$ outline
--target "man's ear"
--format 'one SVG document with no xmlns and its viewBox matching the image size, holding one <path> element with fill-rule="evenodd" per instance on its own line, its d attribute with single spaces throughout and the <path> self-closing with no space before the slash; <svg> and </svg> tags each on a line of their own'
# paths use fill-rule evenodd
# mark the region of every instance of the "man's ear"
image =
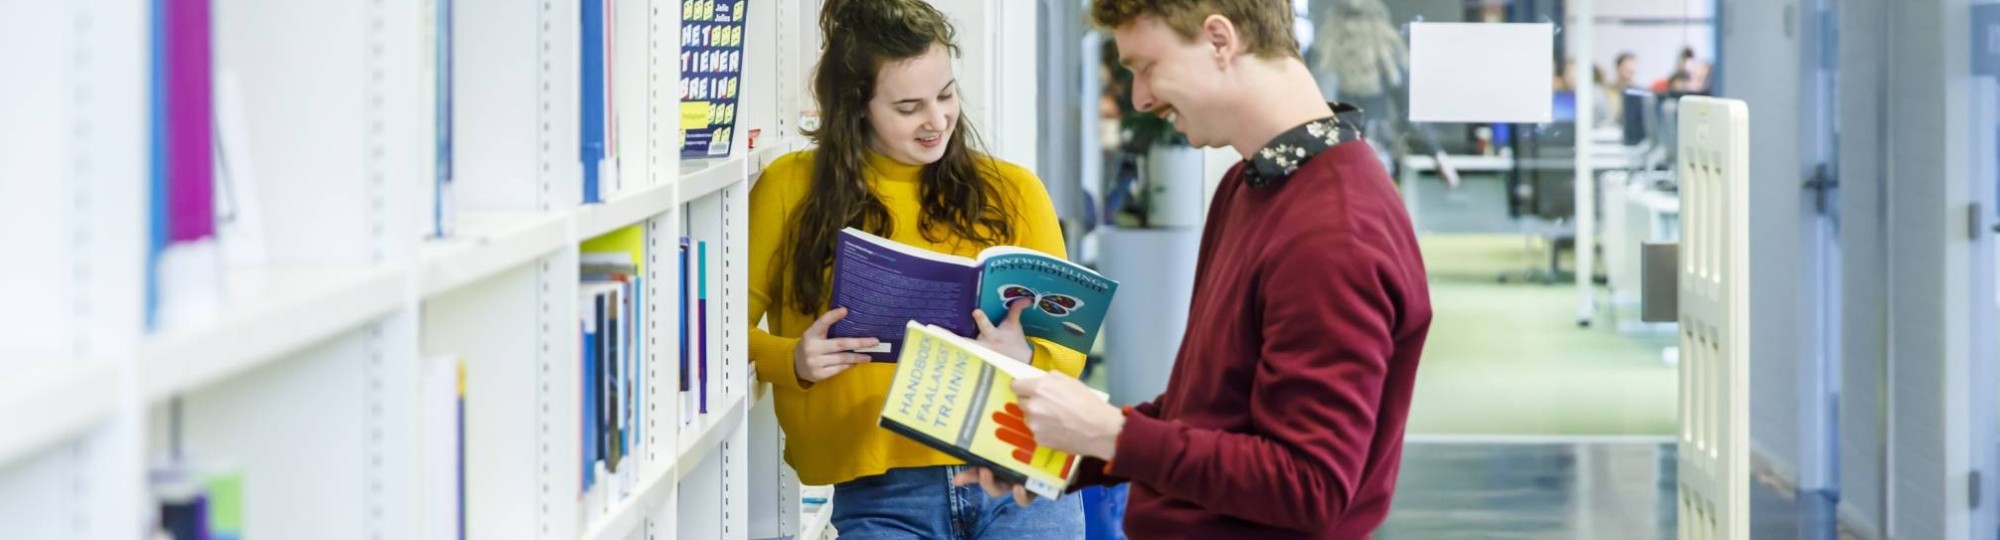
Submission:
<svg viewBox="0 0 2000 540">
<path fill-rule="evenodd" d="M 1243 51 L 1243 44 L 1237 28 L 1228 18 L 1218 14 L 1211 14 L 1202 22 L 1197 39 L 1210 47 L 1219 68 L 1225 68 L 1232 64 L 1235 57 Z"/>
</svg>

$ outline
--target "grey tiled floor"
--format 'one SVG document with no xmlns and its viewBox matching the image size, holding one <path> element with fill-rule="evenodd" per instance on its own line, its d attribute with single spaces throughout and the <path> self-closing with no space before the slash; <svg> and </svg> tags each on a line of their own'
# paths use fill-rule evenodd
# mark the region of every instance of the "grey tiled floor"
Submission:
<svg viewBox="0 0 2000 540">
<path fill-rule="evenodd" d="M 1672 539 L 1675 535 L 1675 452 L 1672 444 L 1602 443 L 1496 444 L 1412 443 L 1406 447 L 1394 511 L 1375 537 L 1381 540 L 1617 539 L 1622 540 Z M 1832 497 L 1821 494 L 1785 497 L 1753 481 L 1753 539 L 1832 539 Z"/>
</svg>

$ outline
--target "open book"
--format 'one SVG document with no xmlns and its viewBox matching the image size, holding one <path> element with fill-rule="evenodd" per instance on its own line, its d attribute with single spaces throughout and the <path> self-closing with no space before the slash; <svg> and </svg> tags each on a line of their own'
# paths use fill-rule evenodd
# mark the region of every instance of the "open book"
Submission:
<svg viewBox="0 0 2000 540">
<path fill-rule="evenodd" d="M 878 362 L 894 362 L 899 356 L 895 345 L 902 342 L 905 322 L 913 321 L 938 326 L 961 337 L 976 337 L 979 332 L 969 313 L 977 307 L 997 324 L 1004 319 L 1009 302 L 1022 299 L 1033 303 L 1022 314 L 1023 333 L 1077 351 L 1090 352 L 1117 287 L 1117 282 L 1061 258 L 1019 247 L 1001 246 L 986 249 L 975 259 L 934 252 L 849 228 L 841 232 L 832 270 L 830 308 L 849 308 L 848 315 L 829 329 L 830 337 L 875 337 L 883 344 L 865 352 Z"/>
<path fill-rule="evenodd" d="M 1014 380 L 1042 376 L 1045 372 L 940 328 L 911 321 L 907 325 L 896 373 L 879 420 L 881 426 L 953 456 L 991 469 L 997 477 L 1020 484 L 1036 495 L 1053 499 L 1061 495 L 1074 477 L 1079 459 L 1074 455 L 1038 446 L 1030 432 L 1011 386 Z"/>
</svg>

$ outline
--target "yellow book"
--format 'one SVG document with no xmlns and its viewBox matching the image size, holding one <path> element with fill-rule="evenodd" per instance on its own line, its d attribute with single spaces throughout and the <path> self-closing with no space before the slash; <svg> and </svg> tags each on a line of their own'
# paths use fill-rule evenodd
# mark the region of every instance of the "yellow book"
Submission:
<svg viewBox="0 0 2000 540">
<path fill-rule="evenodd" d="M 913 321 L 907 325 L 892 385 L 878 425 L 973 464 L 988 467 L 999 477 L 1020 484 L 1039 496 L 1052 499 L 1061 496 L 1075 475 L 1077 456 L 1036 445 L 1011 388 L 1013 381 L 1040 376 L 1045 372 L 933 325 L 923 325 Z"/>
<path fill-rule="evenodd" d="M 630 264 L 634 266 L 638 274 L 643 275 L 644 271 L 646 233 L 642 225 L 631 225 L 585 241 L 580 246 L 580 252 L 585 254 L 600 253 L 617 253 L 630 255 Z M 585 261 L 586 266 L 592 261 Z"/>
</svg>

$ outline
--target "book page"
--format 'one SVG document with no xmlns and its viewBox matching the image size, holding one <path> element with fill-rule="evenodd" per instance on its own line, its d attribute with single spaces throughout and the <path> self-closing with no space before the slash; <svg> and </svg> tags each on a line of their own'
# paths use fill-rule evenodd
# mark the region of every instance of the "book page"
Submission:
<svg viewBox="0 0 2000 540">
<path fill-rule="evenodd" d="M 831 337 L 876 337 L 887 347 L 866 352 L 877 362 L 894 362 L 897 357 L 897 346 L 903 341 L 906 324 L 912 321 L 940 326 L 960 335 L 976 335 L 977 329 L 971 318 L 978 272 L 975 268 L 936 258 L 914 256 L 843 230 L 833 270 L 833 282 L 829 308 L 849 308 L 849 314 L 828 331 Z"/>
</svg>

